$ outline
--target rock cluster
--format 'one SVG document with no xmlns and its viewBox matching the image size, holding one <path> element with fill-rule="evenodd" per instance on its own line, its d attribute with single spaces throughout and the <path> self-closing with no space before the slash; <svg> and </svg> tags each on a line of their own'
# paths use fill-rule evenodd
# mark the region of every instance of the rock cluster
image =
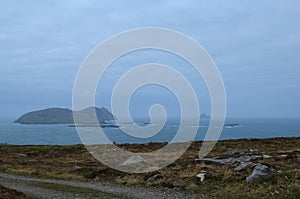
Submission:
<svg viewBox="0 0 300 199">
<path fill-rule="evenodd" d="M 256 166 L 256 164 L 251 162 L 241 162 L 239 166 L 238 166 L 233 170 L 237 171 L 248 170 L 246 169 L 252 168 Z"/>
<path fill-rule="evenodd" d="M 272 157 L 268 155 L 262 155 L 258 153 L 258 152 L 251 149 L 249 151 L 247 150 L 241 149 L 237 149 L 235 150 L 230 151 L 223 153 L 226 155 L 234 155 L 238 154 L 243 156 L 237 157 L 232 157 L 220 159 L 218 158 L 205 158 L 195 159 L 196 163 L 201 162 L 207 163 L 222 164 L 228 164 L 241 163 L 233 170 L 237 171 L 241 171 L 246 170 L 252 168 L 254 168 L 251 174 L 246 179 L 246 181 L 250 183 L 259 178 L 266 179 L 273 177 L 274 175 L 273 173 L 268 166 L 261 164 L 257 164 L 250 161 L 254 160 L 270 158 Z M 196 176 L 199 178 L 203 181 L 204 179 L 204 174 L 201 173 Z"/>
</svg>

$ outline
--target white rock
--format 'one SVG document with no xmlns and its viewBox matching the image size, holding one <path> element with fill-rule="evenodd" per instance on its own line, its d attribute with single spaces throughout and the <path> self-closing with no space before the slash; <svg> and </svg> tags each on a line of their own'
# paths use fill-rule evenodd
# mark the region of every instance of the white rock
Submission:
<svg viewBox="0 0 300 199">
<path fill-rule="evenodd" d="M 267 155 L 263 155 L 264 160 L 265 159 L 270 158 L 273 156 Z"/>
<path fill-rule="evenodd" d="M 130 157 L 120 165 L 123 166 L 130 165 L 132 164 L 136 164 L 144 162 L 148 162 L 140 155 L 134 155 Z"/>
<path fill-rule="evenodd" d="M 278 157 L 287 157 L 289 155 L 285 154 L 282 154 Z"/>
<path fill-rule="evenodd" d="M 196 177 L 200 178 L 200 181 L 203 182 L 205 177 L 206 172 L 204 171 L 202 171 L 202 172 L 196 175 Z"/>
</svg>

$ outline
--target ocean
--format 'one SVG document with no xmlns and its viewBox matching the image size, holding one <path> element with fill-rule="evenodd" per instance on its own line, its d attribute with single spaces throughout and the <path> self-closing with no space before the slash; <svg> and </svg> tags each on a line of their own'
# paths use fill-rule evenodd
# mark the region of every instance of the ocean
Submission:
<svg viewBox="0 0 300 199">
<path fill-rule="evenodd" d="M 0 119 L 0 143 L 3 143 L 19 145 L 66 145 L 81 144 L 82 142 L 75 128 L 67 125 L 25 125 L 13 123 L 13 119 Z M 235 126 L 228 126 L 224 128 L 220 137 L 221 140 L 245 138 L 259 138 L 282 137 L 300 137 L 300 119 L 227 119 L 226 124 L 240 124 Z M 125 134 L 122 130 L 122 125 L 121 128 L 105 128 L 103 129 L 107 136 L 112 142 L 121 143 L 137 143 L 160 142 L 170 142 L 176 133 L 178 128 L 178 122 L 174 121 L 167 121 L 165 125 L 160 132 L 153 136 L 148 138 L 136 138 Z M 200 124 L 197 128 L 197 134 L 194 140 L 203 140 L 205 134 L 208 126 L 208 121 L 200 121 Z M 101 140 L 98 139 L 97 142 L 92 144 L 105 144 L 109 143 L 105 139 Z M 92 141 L 93 139 L 93 132 L 86 132 Z M 141 125 L 146 125 L 146 123 L 142 121 L 136 122 Z M 188 135 L 190 127 L 186 126 L 186 134 Z M 100 127 L 91 127 L 95 129 Z M 124 125 L 133 125 L 131 124 L 123 124 Z"/>
</svg>

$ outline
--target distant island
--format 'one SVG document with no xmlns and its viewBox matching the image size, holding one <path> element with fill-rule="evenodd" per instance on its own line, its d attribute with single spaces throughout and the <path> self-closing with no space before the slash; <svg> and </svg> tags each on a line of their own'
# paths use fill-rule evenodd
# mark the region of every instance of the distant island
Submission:
<svg viewBox="0 0 300 199">
<path fill-rule="evenodd" d="M 210 119 L 210 116 L 205 114 L 206 113 L 202 113 L 200 116 L 200 119 Z"/>
<path fill-rule="evenodd" d="M 106 123 L 104 122 L 115 120 L 115 116 L 105 108 L 104 107 L 100 108 L 96 107 L 90 107 L 79 111 L 73 111 L 69 109 L 65 108 L 47 108 L 47 109 L 30 112 L 23 115 L 15 121 L 14 120 L 15 123 L 26 124 L 74 124 L 73 113 L 79 116 L 82 124 L 87 124 Z M 95 121 L 94 117 L 93 116 L 94 111 L 95 111 L 98 121 Z"/>
</svg>

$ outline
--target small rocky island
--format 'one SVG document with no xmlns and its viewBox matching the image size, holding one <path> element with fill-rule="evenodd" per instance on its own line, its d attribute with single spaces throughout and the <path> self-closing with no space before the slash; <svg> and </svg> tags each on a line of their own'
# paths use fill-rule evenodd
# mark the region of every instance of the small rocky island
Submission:
<svg viewBox="0 0 300 199">
<path fill-rule="evenodd" d="M 200 119 L 210 119 L 210 116 L 204 113 L 203 112 L 200 116 Z"/>
<path fill-rule="evenodd" d="M 73 113 L 79 116 L 81 116 L 80 117 L 84 124 L 93 124 L 97 123 L 97 121 L 93 121 L 93 117 L 94 111 L 95 111 L 98 121 L 100 124 L 109 121 L 115 120 L 115 116 L 105 108 L 104 107 L 100 108 L 96 107 L 90 107 L 79 111 L 73 111 L 69 109 L 65 108 L 49 108 L 47 109 L 30 112 L 23 115 L 15 121 L 15 123 L 26 124 L 74 124 Z"/>
</svg>

